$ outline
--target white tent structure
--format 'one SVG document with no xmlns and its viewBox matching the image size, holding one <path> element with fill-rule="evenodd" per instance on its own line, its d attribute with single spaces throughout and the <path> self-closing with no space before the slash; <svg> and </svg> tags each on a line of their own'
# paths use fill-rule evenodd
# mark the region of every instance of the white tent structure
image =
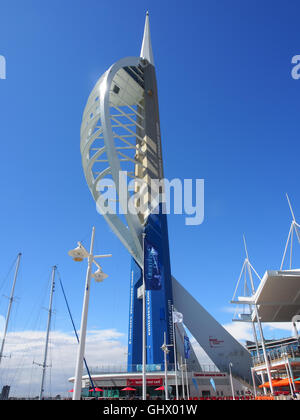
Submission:
<svg viewBox="0 0 300 420">
<path fill-rule="evenodd" d="M 257 350 L 259 355 L 255 324 L 257 324 L 259 328 L 265 363 L 272 393 L 271 370 L 266 351 L 264 338 L 263 334 L 262 323 L 267 322 L 289 322 L 293 323 L 297 335 L 296 321 L 300 321 L 300 268 L 292 269 L 293 245 L 293 240 L 294 232 L 300 244 L 299 224 L 296 221 L 292 207 L 288 195 L 287 198 L 292 216 L 292 221 L 288 237 L 285 248 L 280 270 L 276 271 L 266 271 L 261 279 L 249 261 L 245 238 L 244 239 L 246 257 L 231 303 L 241 305 L 248 308 L 247 313 L 240 313 L 239 318 L 232 321 L 248 322 L 252 323 Z M 289 270 L 282 270 L 287 255 L 287 251 L 290 246 Z M 244 278 L 243 292 L 238 297 L 238 291 L 241 285 L 241 278 Z M 255 289 L 253 278 L 253 272 L 259 281 L 258 287 Z M 250 288 L 248 284 L 250 280 Z"/>
</svg>

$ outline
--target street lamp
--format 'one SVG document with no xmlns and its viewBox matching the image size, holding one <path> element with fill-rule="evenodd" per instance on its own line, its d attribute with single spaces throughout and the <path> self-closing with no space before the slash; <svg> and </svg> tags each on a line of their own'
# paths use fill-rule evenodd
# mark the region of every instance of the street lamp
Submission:
<svg viewBox="0 0 300 420">
<path fill-rule="evenodd" d="M 229 364 L 230 379 L 231 387 L 232 392 L 233 400 L 235 400 L 235 396 L 233 384 L 232 372 L 231 369 L 233 365 L 231 361 Z"/>
<path fill-rule="evenodd" d="M 83 246 L 80 242 L 78 242 L 78 246 L 74 249 L 69 251 L 68 254 L 72 257 L 74 261 L 79 262 L 83 261 L 83 259 L 88 257 L 89 255 L 85 248 Z"/>
<path fill-rule="evenodd" d="M 67 253 L 73 258 L 74 261 L 80 262 L 87 257 L 88 261 L 88 266 L 87 270 L 85 288 L 82 312 L 80 334 L 76 365 L 74 385 L 73 400 L 80 400 L 82 383 L 83 363 L 85 347 L 87 323 L 88 308 L 89 302 L 91 277 L 95 278 L 95 282 L 101 282 L 109 276 L 102 272 L 102 268 L 94 258 L 100 258 L 111 257 L 111 254 L 105 255 L 93 255 L 95 228 L 93 226 L 90 248 L 90 252 L 87 251 L 83 245 L 79 241 L 77 247 Z M 97 266 L 97 270 L 93 275 L 92 272 L 93 263 Z"/>
<path fill-rule="evenodd" d="M 95 280 L 98 283 L 103 282 L 108 276 L 107 274 L 103 273 L 101 266 L 96 272 L 91 275 Z"/>
</svg>

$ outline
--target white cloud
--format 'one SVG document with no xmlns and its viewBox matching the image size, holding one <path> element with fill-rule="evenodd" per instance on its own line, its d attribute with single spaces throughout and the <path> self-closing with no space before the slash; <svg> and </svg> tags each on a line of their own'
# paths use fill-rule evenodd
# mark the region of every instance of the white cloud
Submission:
<svg viewBox="0 0 300 420">
<path fill-rule="evenodd" d="M 239 313 L 243 313 L 244 309 L 243 306 L 239 305 L 234 306 L 232 305 L 230 306 L 225 306 L 220 309 L 222 312 L 232 314 Z"/>
<path fill-rule="evenodd" d="M 270 331 L 288 331 L 292 336 L 293 334 L 293 330 L 292 323 L 290 322 L 282 322 L 280 323 L 267 323 L 263 324 L 263 328 L 264 327 L 266 326 Z"/>
<path fill-rule="evenodd" d="M 263 323 L 262 326 L 265 338 L 268 339 L 289 337 L 294 335 L 294 331 L 290 322 L 286 322 L 284 323 Z M 238 322 L 233 322 L 223 325 L 223 326 L 235 339 L 241 342 L 247 341 L 254 341 L 253 334 L 253 330 L 252 325 L 248 323 Z M 256 326 L 258 337 L 259 338 L 258 328 Z"/>
<path fill-rule="evenodd" d="M 223 325 L 223 326 L 237 341 L 242 342 L 247 340 L 252 341 L 253 339 L 253 331 L 251 325 L 247 323 L 237 322 L 231 322 L 233 323 Z"/>
<path fill-rule="evenodd" d="M 21 332 L 12 332 L 7 334 L 5 349 L 4 354 L 11 357 L 6 357 L 2 359 L 0 385 L 11 385 L 11 396 L 20 396 L 31 397 L 39 395 L 42 371 L 41 367 L 32 363 L 34 362 L 42 364 L 45 344 L 45 332 L 27 331 Z M 58 394 L 71 396 L 67 392 L 73 385 L 67 380 L 74 375 L 77 350 L 77 344 L 74 334 L 70 334 L 57 331 L 52 331 L 50 337 L 47 364 L 52 365 L 46 369 L 45 394 L 54 396 Z M 86 347 L 86 359 L 90 370 L 93 366 L 114 365 L 125 364 L 127 347 L 120 341 L 125 335 L 115 330 L 93 330 L 87 332 Z"/>
</svg>

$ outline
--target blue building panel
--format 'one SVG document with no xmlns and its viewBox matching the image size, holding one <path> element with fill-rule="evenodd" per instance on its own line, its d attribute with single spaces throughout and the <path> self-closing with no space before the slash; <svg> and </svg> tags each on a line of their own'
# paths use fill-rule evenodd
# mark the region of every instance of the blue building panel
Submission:
<svg viewBox="0 0 300 420">
<path fill-rule="evenodd" d="M 137 298 L 137 289 L 141 286 L 143 281 L 142 276 L 142 270 L 132 257 L 131 263 L 130 282 L 129 316 L 128 344 L 128 371 L 131 372 L 136 371 L 136 366 L 142 363 L 142 300 Z"/>
<path fill-rule="evenodd" d="M 151 365 L 156 366 L 161 365 L 163 370 L 164 354 L 161 348 L 164 341 L 164 333 L 166 332 L 167 344 L 173 344 L 172 309 L 173 303 L 169 248 L 167 224 L 167 219 L 166 215 L 161 213 L 149 215 L 144 231 L 145 231 L 144 257 L 145 265 L 146 303 L 146 334 L 147 356 L 147 365 Z M 128 340 L 128 370 L 132 366 L 140 365 L 142 358 L 142 299 L 137 299 L 137 290 L 142 284 L 142 271 L 133 259 L 131 273 L 130 298 L 129 331 Z M 169 359 L 169 363 L 174 363 L 172 347 L 170 348 Z"/>
</svg>

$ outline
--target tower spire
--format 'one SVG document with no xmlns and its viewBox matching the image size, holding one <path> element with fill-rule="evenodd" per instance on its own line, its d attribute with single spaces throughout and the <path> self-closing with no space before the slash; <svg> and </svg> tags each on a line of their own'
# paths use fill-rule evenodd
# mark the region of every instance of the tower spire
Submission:
<svg viewBox="0 0 300 420">
<path fill-rule="evenodd" d="M 146 16 L 143 39 L 142 46 L 140 54 L 140 57 L 144 58 L 148 60 L 150 64 L 154 65 L 154 61 L 150 32 L 149 17 L 149 13 L 147 10 Z"/>
</svg>

